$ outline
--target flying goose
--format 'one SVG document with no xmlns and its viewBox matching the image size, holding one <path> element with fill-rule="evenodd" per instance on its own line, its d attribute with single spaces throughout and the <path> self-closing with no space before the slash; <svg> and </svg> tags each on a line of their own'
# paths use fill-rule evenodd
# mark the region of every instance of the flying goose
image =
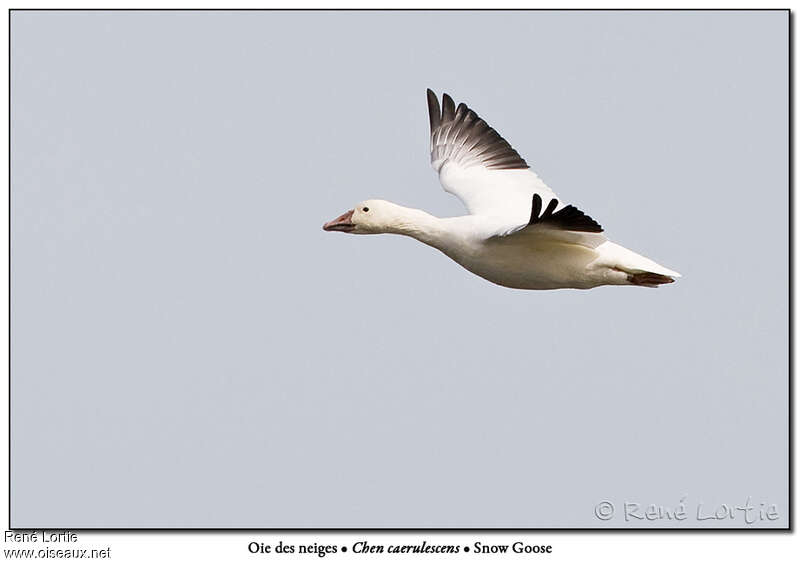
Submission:
<svg viewBox="0 0 800 564">
<path fill-rule="evenodd" d="M 510 288 L 539 290 L 565 288 L 587 289 L 604 285 L 627 285 L 652 287 L 673 282 L 680 274 L 608 240 L 598 222 L 572 205 L 566 204 L 531 170 L 525 160 L 494 129 L 463 103 L 457 106 L 448 94 L 443 94 L 441 108 L 437 96 L 428 88 L 427 95 L 430 125 L 430 146 L 431 162 L 445 191 L 457 196 L 467 208 L 469 215 L 439 218 L 417 209 L 408 208 L 383 200 L 367 200 L 322 226 L 324 230 L 360 234 L 394 233 L 412 237 L 439 250 L 471 272 L 496 284 Z"/>
</svg>

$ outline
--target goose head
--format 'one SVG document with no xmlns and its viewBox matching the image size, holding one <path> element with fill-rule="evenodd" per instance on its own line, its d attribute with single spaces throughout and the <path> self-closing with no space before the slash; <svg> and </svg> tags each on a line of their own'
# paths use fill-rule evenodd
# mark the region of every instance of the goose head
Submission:
<svg viewBox="0 0 800 564">
<path fill-rule="evenodd" d="M 324 231 L 338 231 L 357 234 L 372 234 L 396 232 L 397 228 L 403 223 L 404 216 L 403 212 L 407 208 L 382 200 L 366 200 L 358 204 L 352 209 L 323 225 Z"/>
</svg>

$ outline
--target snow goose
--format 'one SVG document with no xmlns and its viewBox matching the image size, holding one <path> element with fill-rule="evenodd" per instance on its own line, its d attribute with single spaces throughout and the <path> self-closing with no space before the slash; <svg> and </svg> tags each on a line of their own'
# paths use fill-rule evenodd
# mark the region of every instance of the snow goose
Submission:
<svg viewBox="0 0 800 564">
<path fill-rule="evenodd" d="M 431 162 L 445 190 L 457 196 L 467 208 L 469 215 L 444 218 L 435 217 L 421 210 L 408 208 L 383 200 L 366 200 L 323 226 L 324 230 L 360 234 L 394 233 L 412 237 L 439 250 L 471 272 L 501 286 L 520 289 L 591 288 L 604 285 L 627 285 L 652 287 L 673 282 L 679 274 L 606 239 L 602 228 L 595 220 L 572 205 L 565 204 L 529 167 L 524 159 L 494 129 L 463 103 L 457 106 L 449 95 L 443 94 L 441 108 L 437 97 L 429 88 L 427 95 L 430 124 L 430 146 Z"/>
</svg>

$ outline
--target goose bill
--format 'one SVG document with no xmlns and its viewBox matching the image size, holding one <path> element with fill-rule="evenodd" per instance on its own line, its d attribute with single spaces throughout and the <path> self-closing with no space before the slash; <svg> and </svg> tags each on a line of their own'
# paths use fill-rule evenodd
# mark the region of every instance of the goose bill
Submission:
<svg viewBox="0 0 800 564">
<path fill-rule="evenodd" d="M 322 228 L 326 231 L 334 231 L 351 232 L 355 229 L 355 225 L 352 222 L 352 217 L 355 210 L 349 210 L 338 217 L 324 224 Z"/>
</svg>

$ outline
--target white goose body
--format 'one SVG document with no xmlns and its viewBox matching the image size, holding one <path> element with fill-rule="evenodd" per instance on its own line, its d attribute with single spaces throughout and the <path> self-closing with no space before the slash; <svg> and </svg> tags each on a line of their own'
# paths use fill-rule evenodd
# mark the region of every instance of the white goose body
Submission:
<svg viewBox="0 0 800 564">
<path fill-rule="evenodd" d="M 573 206 L 563 204 L 506 141 L 463 103 L 456 108 L 450 96 L 444 94 L 441 114 L 437 97 L 428 89 L 428 100 L 431 129 L 431 160 L 445 190 L 459 196 L 471 215 L 447 218 L 437 218 L 425 212 L 381 200 L 368 200 L 323 226 L 324 230 L 357 233 L 394 233 L 412 237 L 439 250 L 474 274 L 502 286 L 521 289 L 591 288 L 603 285 L 633 285 L 653 287 L 674 281 L 679 274 L 606 239 L 599 224 Z"/>
</svg>

